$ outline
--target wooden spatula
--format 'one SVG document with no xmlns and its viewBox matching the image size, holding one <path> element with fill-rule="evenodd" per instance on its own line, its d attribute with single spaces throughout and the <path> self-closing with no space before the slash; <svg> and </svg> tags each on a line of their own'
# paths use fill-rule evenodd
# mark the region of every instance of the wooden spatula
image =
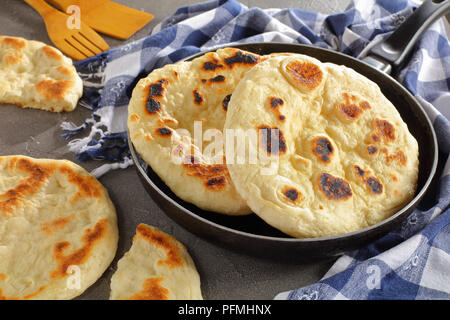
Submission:
<svg viewBox="0 0 450 320">
<path fill-rule="evenodd" d="M 31 6 L 43 17 L 47 30 L 50 39 L 54 44 L 58 48 L 67 55 L 76 60 L 84 59 L 88 57 L 93 56 L 109 49 L 108 44 L 103 40 L 101 36 L 88 26 L 81 22 L 79 29 L 68 29 L 67 22 L 70 16 L 61 12 L 47 4 L 44 0 L 23 0 Z"/>
<path fill-rule="evenodd" d="M 124 6 L 108 0 L 46 0 L 50 3 L 65 11 L 72 5 L 78 6 L 81 10 L 81 20 L 97 31 L 113 37 L 118 38 L 123 40 L 128 38 L 143 27 L 153 19 L 153 15 L 142 11 Z"/>
</svg>

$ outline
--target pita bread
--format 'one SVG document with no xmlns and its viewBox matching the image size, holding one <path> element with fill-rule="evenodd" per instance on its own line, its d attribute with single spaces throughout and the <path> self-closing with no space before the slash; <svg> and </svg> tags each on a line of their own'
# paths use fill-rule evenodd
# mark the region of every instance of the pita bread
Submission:
<svg viewBox="0 0 450 320">
<path fill-rule="evenodd" d="M 92 176 L 79 166 L 69 161 L 63 160 L 35 159 L 23 156 L 2 156 L 0 160 L 0 300 L 9 299 L 71 299 L 81 294 L 100 277 L 113 260 L 117 249 L 118 233 L 115 209 L 104 187 Z"/>
<path fill-rule="evenodd" d="M 55 112 L 68 111 L 74 110 L 82 93 L 82 81 L 78 75 L 70 59 L 63 55 L 59 50 L 44 43 L 15 37 L 0 36 L 0 103 L 6 103 L 15 104 L 22 107 L 33 108 Z"/>
<path fill-rule="evenodd" d="M 202 300 L 200 278 L 195 266 L 185 246 L 173 237 L 151 226 L 141 224 L 137 227 L 131 248 L 118 263 L 118 268 L 111 280 L 111 300 Z"/>
<path fill-rule="evenodd" d="M 148 77 L 139 81 L 133 92 L 129 107 L 128 125 L 130 137 L 137 151 L 174 193 L 180 198 L 197 206 L 202 209 L 230 215 L 238 215 L 247 214 L 251 212 L 232 184 L 224 158 L 222 146 L 215 148 L 223 140 L 222 131 L 227 111 L 228 102 L 235 87 L 245 72 L 260 61 L 261 56 L 233 48 L 225 48 L 204 55 L 191 61 L 185 61 L 172 65 L 167 65 L 150 73 Z"/>
<path fill-rule="evenodd" d="M 294 237 L 319 237 L 343 234 L 367 227 L 386 219 L 412 199 L 415 193 L 418 174 L 418 145 L 392 103 L 386 99 L 376 84 L 350 68 L 329 63 L 322 63 L 316 59 L 302 55 L 293 55 L 286 57 L 275 57 L 260 63 L 249 71 L 237 86 L 230 100 L 224 130 L 254 130 L 259 138 L 251 140 L 252 146 L 261 156 L 257 164 L 251 164 L 248 157 L 244 164 L 233 163 L 227 156 L 228 167 L 235 187 L 254 212 L 272 226 Z M 272 162 L 271 170 L 265 171 L 270 166 L 264 161 L 264 156 Z"/>
</svg>

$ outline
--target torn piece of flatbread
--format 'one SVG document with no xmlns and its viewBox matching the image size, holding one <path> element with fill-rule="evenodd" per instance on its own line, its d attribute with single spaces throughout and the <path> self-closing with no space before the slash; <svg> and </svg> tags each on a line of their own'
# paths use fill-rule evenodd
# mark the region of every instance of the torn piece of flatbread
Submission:
<svg viewBox="0 0 450 320">
<path fill-rule="evenodd" d="M 118 268 L 111 280 L 111 300 L 203 300 L 200 285 L 200 278 L 194 263 L 185 246 L 173 237 L 151 226 L 141 224 L 137 227 L 131 248 L 118 263 Z"/>
<path fill-rule="evenodd" d="M 41 42 L 16 37 L 0 36 L 0 103 L 8 103 L 17 105 L 21 107 L 33 108 L 55 112 L 68 111 L 74 110 L 82 94 L 83 88 L 81 79 L 78 75 L 71 59 L 65 56 L 58 50 Z"/>
</svg>

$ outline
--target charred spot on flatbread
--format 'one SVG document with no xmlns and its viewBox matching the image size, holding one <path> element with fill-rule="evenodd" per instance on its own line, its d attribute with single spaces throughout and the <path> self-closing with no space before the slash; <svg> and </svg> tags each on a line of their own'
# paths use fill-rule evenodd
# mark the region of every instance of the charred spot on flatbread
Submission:
<svg viewBox="0 0 450 320">
<path fill-rule="evenodd" d="M 286 65 L 286 70 L 291 77 L 298 86 L 312 90 L 318 87 L 322 81 L 324 75 L 320 67 L 313 63 L 309 62 L 303 62 L 295 60 Z"/>
<path fill-rule="evenodd" d="M 214 57 L 211 61 L 207 61 L 203 63 L 202 68 L 203 70 L 208 71 L 213 71 L 219 68 L 223 68 L 223 65 L 219 63 L 219 60 L 215 58 Z"/>
<path fill-rule="evenodd" d="M 385 142 L 389 142 L 395 140 L 395 129 L 394 127 L 389 121 L 380 119 L 376 119 L 373 121 L 373 125 L 374 131 L 375 131 L 377 136 L 382 138 Z"/>
<path fill-rule="evenodd" d="M 146 109 L 148 113 L 153 114 L 154 114 L 160 111 L 161 107 L 160 102 L 156 101 L 154 98 L 150 97 L 149 97 L 146 104 Z"/>
<path fill-rule="evenodd" d="M 226 180 L 225 176 L 220 176 L 218 177 L 213 177 L 209 179 L 206 183 L 207 186 L 211 189 L 219 189 L 223 188 L 226 184 Z"/>
<path fill-rule="evenodd" d="M 296 188 L 289 186 L 285 186 L 282 191 L 283 196 L 284 194 L 285 199 L 289 201 L 289 202 L 296 203 L 302 200 L 302 195 Z"/>
<path fill-rule="evenodd" d="M 232 68 L 235 64 L 252 65 L 253 65 L 259 62 L 259 57 L 255 55 L 249 53 L 245 53 L 241 51 L 238 51 L 233 55 L 224 59 L 225 64 L 229 67 Z"/>
<path fill-rule="evenodd" d="M 362 108 L 364 110 L 370 109 L 371 107 L 368 101 L 361 101 L 359 105 L 361 109 Z"/>
<path fill-rule="evenodd" d="M 355 174 L 360 178 L 361 178 L 362 182 L 365 183 L 369 190 L 371 192 L 375 194 L 381 194 L 383 191 L 383 186 L 381 182 L 378 178 L 372 176 L 365 170 L 361 169 L 358 165 L 354 165 Z"/>
<path fill-rule="evenodd" d="M 331 162 L 331 158 L 334 154 L 334 149 L 330 140 L 326 137 L 318 137 L 312 140 L 312 151 L 315 156 L 321 161 L 327 163 Z"/>
<path fill-rule="evenodd" d="M 171 129 L 167 127 L 160 127 L 155 130 L 156 134 L 162 137 L 170 137 L 172 134 L 172 129 Z"/>
<path fill-rule="evenodd" d="M 386 148 L 384 148 L 380 151 L 385 154 L 385 159 L 388 164 L 394 161 L 396 161 L 399 165 L 404 166 L 405 166 L 407 162 L 407 158 L 403 151 L 398 151 L 392 154 L 390 154 Z"/>
<path fill-rule="evenodd" d="M 230 94 L 229 94 L 225 96 L 222 102 L 222 106 L 223 110 L 227 111 L 228 109 L 228 105 L 232 95 Z"/>
<path fill-rule="evenodd" d="M 276 109 L 280 106 L 284 104 L 284 101 L 280 98 L 273 97 L 269 97 L 269 104 L 271 108 Z"/>
<path fill-rule="evenodd" d="M 332 200 L 345 200 L 349 199 L 352 195 L 352 191 L 350 186 L 348 182 L 341 178 L 336 177 L 328 173 L 322 173 L 319 177 L 319 187 L 327 199 Z"/>
<path fill-rule="evenodd" d="M 371 192 L 375 194 L 381 194 L 383 190 L 383 186 L 379 179 L 378 179 L 374 177 L 370 177 L 365 180 L 365 181 Z"/>
<path fill-rule="evenodd" d="M 351 94 L 344 91 L 343 95 L 344 101 L 337 105 L 338 115 L 343 119 L 349 121 L 354 121 L 358 119 L 362 114 L 366 110 L 371 108 L 370 104 L 366 100 L 361 101 L 359 97 L 354 94 Z"/>
<path fill-rule="evenodd" d="M 229 173 L 226 165 L 220 164 L 209 164 L 201 163 L 199 159 L 191 155 L 187 155 L 183 165 L 187 170 L 187 175 L 197 177 L 201 179 L 204 183 L 205 187 L 209 190 L 218 191 L 226 187 L 229 177 Z"/>
<path fill-rule="evenodd" d="M 197 91 L 199 90 L 195 90 L 193 91 L 194 103 L 197 105 L 201 105 L 204 100 L 203 96 Z"/>
<path fill-rule="evenodd" d="M 225 77 L 222 75 L 216 75 L 218 76 L 209 79 L 209 82 L 213 82 L 214 83 L 219 82 L 223 82 L 225 81 Z"/>
<path fill-rule="evenodd" d="M 378 148 L 376 146 L 370 145 L 368 146 L 367 147 L 367 151 L 369 155 L 374 155 L 378 153 Z"/>
<path fill-rule="evenodd" d="M 270 108 L 274 113 L 277 118 L 282 122 L 284 122 L 286 118 L 286 116 L 282 114 L 281 115 L 280 108 L 284 103 L 284 102 L 281 98 L 273 97 L 269 97 L 268 100 L 268 104 Z"/>
<path fill-rule="evenodd" d="M 285 139 L 282 132 L 279 128 L 275 127 L 271 127 L 264 125 L 258 127 L 260 147 L 269 155 L 280 155 L 286 153 L 287 147 Z"/>
<path fill-rule="evenodd" d="M 164 92 L 164 85 L 168 83 L 168 80 L 164 79 L 162 79 L 154 83 L 150 84 L 149 89 L 149 96 L 152 97 L 162 97 Z"/>
<path fill-rule="evenodd" d="M 356 164 L 354 167 L 356 175 L 360 177 L 363 177 L 365 175 L 365 171 L 358 166 Z"/>
<path fill-rule="evenodd" d="M 146 99 L 145 110 L 150 114 L 154 114 L 158 113 L 161 109 L 161 105 L 157 98 L 159 98 L 163 97 L 164 90 L 165 90 L 164 86 L 168 83 L 168 80 L 164 79 L 160 79 L 154 83 L 151 83 L 148 87 L 148 98 Z"/>
<path fill-rule="evenodd" d="M 338 107 L 341 113 L 346 119 L 350 120 L 354 120 L 358 118 L 362 112 L 362 111 L 357 105 L 353 104 L 345 104 L 343 103 L 338 106 Z"/>
</svg>

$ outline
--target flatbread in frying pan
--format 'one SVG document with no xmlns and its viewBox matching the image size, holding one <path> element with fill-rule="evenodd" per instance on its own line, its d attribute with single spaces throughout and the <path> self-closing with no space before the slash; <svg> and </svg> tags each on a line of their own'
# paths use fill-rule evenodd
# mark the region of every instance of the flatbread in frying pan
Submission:
<svg viewBox="0 0 450 320">
<path fill-rule="evenodd" d="M 414 197 L 418 174 L 418 145 L 394 106 L 382 93 L 376 84 L 350 68 L 329 63 L 322 63 L 316 59 L 303 55 L 293 55 L 286 57 L 276 57 L 263 61 L 247 72 L 236 88 L 230 100 L 224 130 L 256 130 L 258 138 L 251 141 L 260 154 L 273 160 L 274 168 L 271 172 L 262 170 L 267 164 L 262 160 L 253 165 L 249 160 L 242 164 L 228 162 L 228 167 L 235 187 L 254 212 L 272 226 L 294 237 L 316 237 L 337 235 L 354 231 L 377 223 L 387 218 Z"/>
<path fill-rule="evenodd" d="M 242 215 L 251 212 L 232 184 L 224 158 L 223 149 L 218 146 L 219 152 L 215 152 L 217 141 L 223 138 L 222 131 L 227 111 L 228 103 L 235 87 L 246 72 L 261 60 L 261 56 L 233 48 L 225 48 L 204 55 L 191 61 L 185 61 L 172 65 L 167 65 L 150 73 L 145 79 L 140 80 L 133 92 L 129 107 L 128 127 L 131 139 L 138 153 L 179 198 L 194 204 L 202 209 L 230 215 Z"/>
</svg>

